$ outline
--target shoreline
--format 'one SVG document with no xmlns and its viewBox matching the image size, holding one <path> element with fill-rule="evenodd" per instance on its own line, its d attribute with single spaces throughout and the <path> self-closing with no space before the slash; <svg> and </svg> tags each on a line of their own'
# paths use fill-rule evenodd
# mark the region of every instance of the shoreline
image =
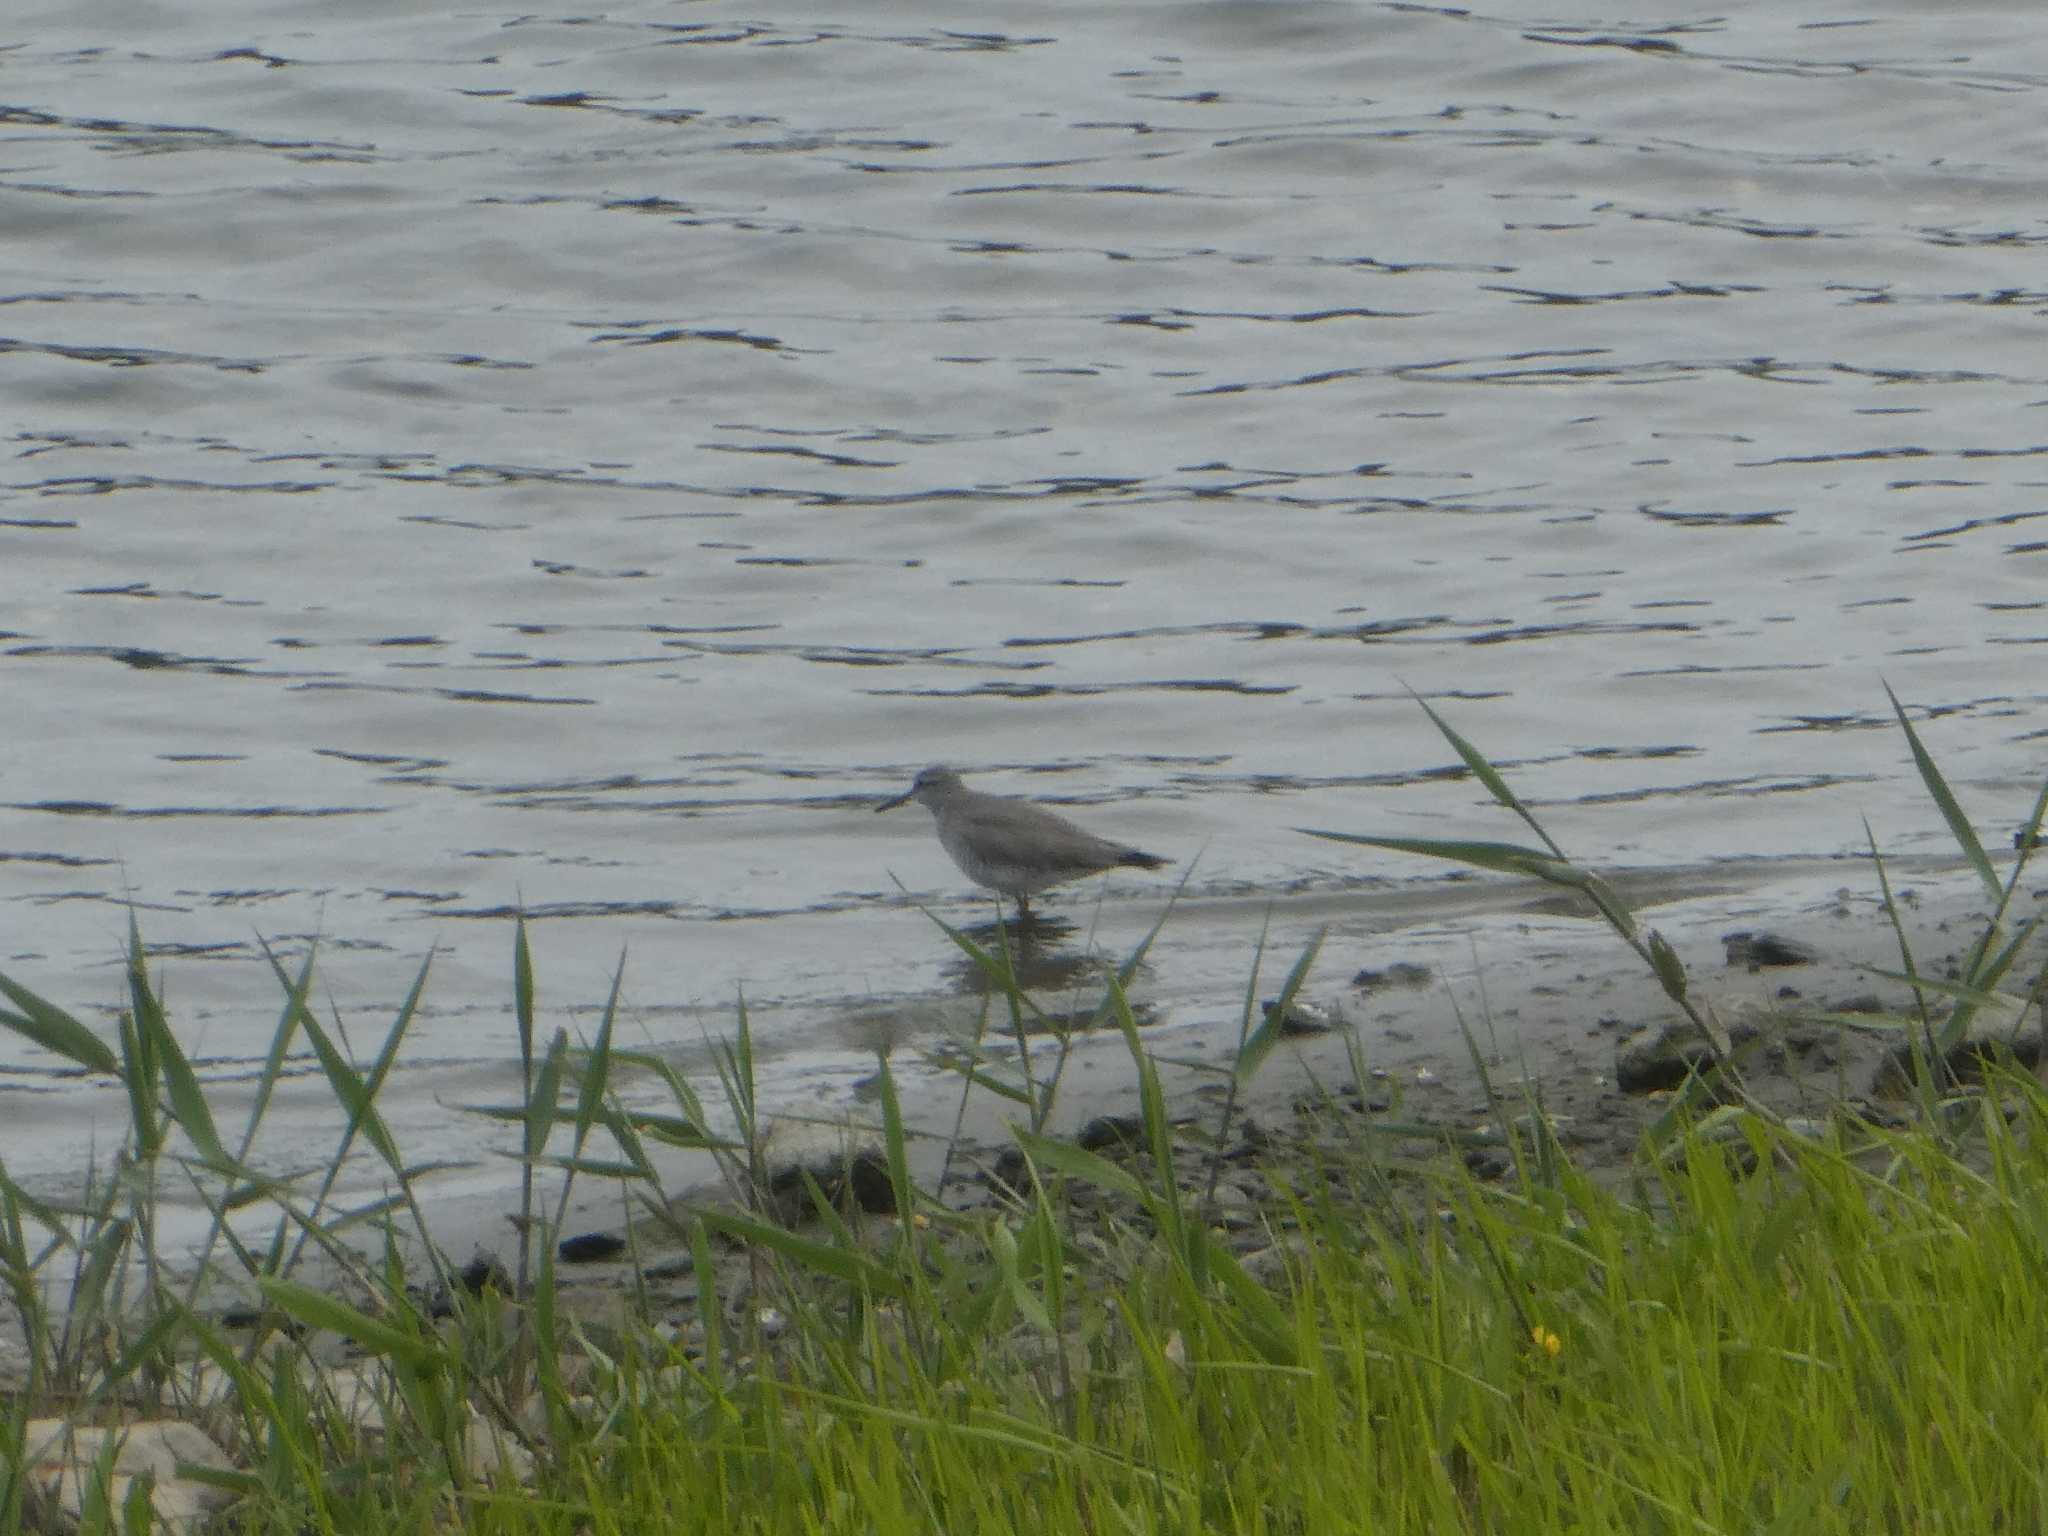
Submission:
<svg viewBox="0 0 2048 1536">
<path fill-rule="evenodd" d="M 1620 1170 L 1636 1160 L 1643 1133 L 1667 1107 L 1670 1074 L 1617 1069 L 1685 1046 L 1678 1015 L 1653 978 L 1595 918 L 1560 915 L 1555 886 L 1492 880 L 1447 882 L 1452 917 L 1435 913 L 1353 948 L 1328 940 L 1296 1002 L 1335 1026 L 1286 1037 L 1235 1101 L 1236 1116 L 1285 1140 L 1302 1117 L 1349 1103 L 1365 1121 L 1420 1123 L 1447 1138 L 1483 1134 L 1526 1095 L 1538 1097 L 1575 1160 L 1592 1170 Z M 1670 874 L 1624 874 L 1617 886 L 1666 893 L 1637 916 L 1670 940 L 1721 1026 L 1764 1035 L 1743 1061 L 1744 1080 L 1762 1102 L 1788 1115 L 1825 1115 L 1832 1106 L 1881 1099 L 1877 1078 L 1896 1036 L 1811 1021 L 1815 1015 L 1910 1009 L 1911 989 L 1881 975 L 1899 969 L 1897 939 L 1877 897 L 1847 883 L 1871 872 L 1868 858 L 1805 863 L 1796 877 L 1747 886 L 1724 870 L 1709 894 L 1677 895 Z M 960 1078 L 921 1048 L 890 1053 L 914 1178 L 929 1190 L 952 1147 L 949 1204 L 974 1193 L 1013 1145 L 1019 1107 L 977 1087 L 962 1106 Z M 876 1057 L 851 1054 L 793 1076 L 804 1097 L 786 1097 L 770 1119 L 788 1147 L 776 1166 L 824 1168 L 841 1144 L 876 1144 L 878 1117 L 872 1101 L 848 1103 L 876 1074 Z M 1243 984 L 1230 1014 L 1140 1027 L 1174 1117 L 1200 1125 L 1214 1117 L 1239 1034 Z M 1922 972 L 1947 972 L 1986 913 L 1981 886 L 1959 861 L 1924 859 L 1910 875 L 1888 860 Z M 1044 1134 L 1070 1139 L 1138 1113 L 1138 1073 L 1122 1035 L 1112 1027 L 1077 1033 Z M 455 1258 L 507 1245 L 503 1211 L 449 1226 L 442 1245 Z M 1735 931 L 1783 936 L 1810 955 L 1799 963 L 1758 965 L 1731 953 L 1724 936 Z M 617 1195 L 580 1185 L 563 1235 L 616 1229 Z M 707 1160 L 694 1180 L 684 1159 L 670 1197 L 679 1206 L 725 1198 Z M 1282 951 L 1267 956 L 1260 998 L 1272 999 L 1297 955 Z M 1053 1035 L 1027 1037 L 1035 1062 L 1060 1049 Z M 986 1044 L 998 1058 L 1016 1047 L 992 1024 Z M 1462 1013 L 1485 1064 L 1485 1084 L 1457 1021 Z M 1685 885 L 1714 884 L 1712 870 L 1681 872 Z M 1131 990 L 1134 1013 L 1148 1006 L 1142 975 Z M 1360 1089 L 1353 1060 L 1364 1062 L 1371 1079 Z"/>
<path fill-rule="evenodd" d="M 1443 1139 L 1483 1134 L 1522 1095 L 1538 1096 L 1573 1156 L 1595 1170 L 1627 1167 L 1663 1101 L 1617 1081 L 1617 1062 L 1679 1019 L 1655 980 L 1595 917 L 1570 913 L 1570 895 L 1542 881 L 1470 876 L 1421 882 L 1391 893 L 1311 892 L 1264 903 L 1276 930 L 1327 924 L 1327 937 L 1297 1001 L 1332 1028 L 1285 1037 L 1235 1101 L 1237 1117 L 1285 1139 L 1306 1108 L 1354 1104 L 1363 1121 L 1425 1125 Z M 1744 1069 L 1762 1101 L 1795 1115 L 1870 1096 L 1885 1038 L 1795 1022 L 1802 1015 L 1908 1005 L 1909 990 L 1878 975 L 1899 968 L 1897 945 L 1867 856 L 1617 872 L 1610 881 L 1673 946 L 1722 1024 L 1791 1018 L 1794 1040 L 1774 1039 Z M 964 956 L 948 992 L 864 1002 L 841 1023 L 853 1043 L 761 1054 L 758 1090 L 783 1166 L 824 1165 L 842 1142 L 873 1144 L 878 1117 L 872 1094 L 880 1053 L 887 1052 L 903 1114 L 912 1177 L 927 1190 L 950 1162 L 948 1201 L 969 1200 L 1012 1146 L 1019 1107 L 978 1086 L 962 1098 L 958 1061 L 968 1020 L 987 1006 L 986 1051 L 1005 1064 L 1017 1049 Z M 518 1099 L 517 1061 L 408 1068 L 403 1054 L 379 1101 L 397 1145 L 416 1163 L 460 1145 L 470 1164 L 422 1181 L 418 1189 L 436 1244 L 455 1266 L 517 1252 L 518 1164 L 476 1152 L 479 1141 L 516 1152 L 517 1134 L 465 1107 Z M 1237 978 L 1198 1009 L 1176 991 L 1165 960 L 1142 962 L 1129 990 L 1172 1114 L 1199 1123 L 1212 1116 L 1237 1047 L 1255 943 L 1242 937 L 1251 901 L 1183 902 L 1164 921 L 1184 950 L 1190 928 Z M 1959 859 L 1887 859 L 1923 972 L 1940 975 L 1984 916 L 1983 890 Z M 1044 1134 L 1067 1138 L 1137 1112 L 1137 1070 L 1118 1030 L 1077 1031 Z M 307 1111 L 274 1162 L 316 1166 L 344 1123 L 325 1077 L 303 1060 L 279 1084 L 272 1114 Z M 1070 905 L 1041 920 L 1054 936 L 1059 995 L 1100 998 L 1100 970 Z M 726 1198 L 714 1159 L 700 1152 L 657 1155 L 664 1193 L 677 1208 Z M 578 1182 L 559 1237 L 618 1231 L 621 1191 L 588 1178 Z M 1754 969 L 1729 961 L 1725 934 L 1769 930 L 1807 948 L 1810 962 Z M 713 1043 L 654 1048 L 697 1088 L 720 1125 Z M 371 1150 L 358 1141 L 337 1204 L 374 1200 L 393 1187 Z M 207 1212 L 168 1191 L 161 1236 L 169 1255 L 204 1234 Z M 611 1085 L 629 1110 L 675 1111 L 655 1073 L 621 1069 Z M 250 1085 L 242 1077 L 205 1085 L 223 1127 L 237 1125 Z M 1272 942 L 1263 958 L 1259 998 L 1272 999 L 1299 953 Z M 1043 1030 L 1026 1038 L 1037 1071 L 1061 1046 Z M 124 1091 L 112 1081 L 87 1090 L 119 1114 Z M 1459 1020 L 1484 1061 L 1491 1102 Z M 440 1133 L 420 1144 L 414 1133 L 429 1118 Z M 964 930 L 993 945 L 989 926 Z"/>
</svg>

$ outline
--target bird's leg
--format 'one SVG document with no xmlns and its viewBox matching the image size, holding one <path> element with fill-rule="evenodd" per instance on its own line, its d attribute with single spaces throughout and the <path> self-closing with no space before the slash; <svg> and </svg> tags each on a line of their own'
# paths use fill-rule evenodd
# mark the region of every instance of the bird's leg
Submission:
<svg viewBox="0 0 2048 1536">
<path fill-rule="evenodd" d="M 1018 908 L 1018 923 L 1019 929 L 1029 926 L 1032 920 L 1027 896 L 1021 894 L 1016 897 Z"/>
</svg>

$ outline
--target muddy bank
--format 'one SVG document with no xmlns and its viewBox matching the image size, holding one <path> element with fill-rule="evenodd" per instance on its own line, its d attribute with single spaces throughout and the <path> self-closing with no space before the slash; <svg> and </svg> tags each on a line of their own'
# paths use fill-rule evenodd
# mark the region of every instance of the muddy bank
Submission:
<svg viewBox="0 0 2048 1536">
<path fill-rule="evenodd" d="M 1483 1175 L 1507 1171 L 1499 1126 L 1539 1101 L 1571 1156 L 1586 1168 L 1620 1170 L 1640 1155 L 1644 1130 L 1665 1112 L 1697 1039 L 1654 979 L 1610 931 L 1542 884 L 1487 880 L 1479 891 L 1454 883 L 1438 906 L 1378 935 L 1333 931 L 1297 999 L 1297 1025 L 1231 1102 L 1227 1067 L 1236 1054 L 1243 992 L 1203 1028 L 1177 1023 L 1144 970 L 1132 981 L 1133 1009 L 1189 1145 L 1218 1148 L 1231 1201 L 1259 1203 L 1263 1162 L 1301 1158 L 1367 1130 L 1393 1159 L 1458 1155 Z M 1877 897 L 1867 860 L 1694 871 L 1620 880 L 1644 927 L 1658 930 L 1685 962 L 1692 990 L 1757 1100 L 1787 1115 L 1821 1119 L 1844 1110 L 1884 1123 L 1905 1111 L 1889 1061 L 1902 1037 L 1883 1020 L 1913 1012 L 1893 923 Z M 891 1052 L 916 1178 L 955 1206 L 988 1200 L 1018 1168 L 1011 1130 L 1023 1108 L 979 1087 L 965 1094 L 942 1063 L 961 1048 L 957 1033 Z M 1137 1133 L 1137 1077 L 1121 1032 L 1102 1027 L 1071 1037 L 1046 1131 L 1117 1156 Z M 1981 887 L 1967 871 L 1930 863 L 1891 871 L 1902 922 L 1923 975 L 1950 976 L 1990 912 Z M 772 1167 L 807 1165 L 827 1184 L 849 1148 L 872 1143 L 874 1067 L 836 1094 L 784 1112 L 769 1143 Z M 617 1193 L 592 1190 L 574 1205 L 565 1233 L 595 1265 L 565 1267 L 564 1278 L 600 1294 L 618 1284 L 621 1222 Z M 1070 996 L 1084 1014 L 1100 993 L 1070 931 L 1055 926 L 1026 943 L 1018 968 L 1071 966 Z M 1063 1045 L 1043 1027 L 1023 1040 L 1041 1082 L 1053 1071 Z M 1987 1032 L 2038 1049 L 2039 1015 L 1987 1020 Z M 728 1201 L 729 1191 L 707 1177 L 680 1195 L 679 1209 Z M 1295 954 L 1269 953 L 1258 997 L 1276 995 Z M 643 1219 L 633 1234 L 643 1253 L 675 1246 L 673 1231 Z M 886 1178 L 870 1165 L 855 1198 L 886 1206 Z M 2007 985 L 2023 992 L 2041 968 L 2038 951 L 2020 962 Z M 784 1172 L 788 1213 L 802 1212 L 801 1180 Z M 1017 1044 L 984 1039 L 993 1070 Z M 963 970 L 956 1010 L 971 1006 L 972 981 Z M 2014 910 L 2022 921 L 2039 898 L 2027 893 Z"/>
</svg>

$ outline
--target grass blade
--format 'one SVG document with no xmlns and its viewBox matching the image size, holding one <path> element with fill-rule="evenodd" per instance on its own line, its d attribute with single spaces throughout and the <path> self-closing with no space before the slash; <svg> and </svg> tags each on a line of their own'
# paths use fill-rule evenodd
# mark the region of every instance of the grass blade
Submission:
<svg viewBox="0 0 2048 1536">
<path fill-rule="evenodd" d="M 21 1012 L 0 1009 L 0 1024 L 82 1067 L 111 1075 L 119 1073 L 119 1063 L 113 1051 L 89 1028 L 66 1011 L 49 1002 L 5 975 L 0 973 L 0 990 Z"/>
<path fill-rule="evenodd" d="M 1320 950 L 1328 931 L 1327 925 L 1318 929 L 1291 970 L 1278 997 L 1261 1022 L 1244 1041 L 1237 1054 L 1234 1071 L 1238 1085 L 1248 1084 L 1264 1061 L 1285 1036 L 1288 1012 Z"/>
<path fill-rule="evenodd" d="M 856 1285 L 874 1295 L 899 1298 L 906 1294 L 905 1283 L 894 1271 L 854 1248 L 806 1238 L 774 1225 L 734 1211 L 708 1209 L 693 1213 L 705 1226 L 788 1259 L 811 1272 L 837 1278 Z"/>
<path fill-rule="evenodd" d="M 1541 838 L 1553 857 L 1563 862 L 1565 855 L 1485 756 L 1453 728 L 1418 694 L 1411 689 L 1411 694 L 1471 771 L 1498 803 L 1514 812 Z"/>
<path fill-rule="evenodd" d="M 343 1336 L 367 1353 L 389 1357 L 417 1370 L 429 1370 L 442 1363 L 443 1351 L 436 1342 L 374 1318 L 329 1293 L 294 1281 L 260 1276 L 258 1283 L 267 1300 L 298 1322 Z"/>
<path fill-rule="evenodd" d="M 1898 698 L 1887 683 L 1884 688 L 1907 739 L 1914 760 L 1926 788 L 1940 810 L 1956 843 L 1984 886 L 1995 907 L 2003 904 L 2002 887 L 1978 838 L 1931 756 L 1926 750 Z"/>
<path fill-rule="evenodd" d="M 1123 1167 L 1072 1143 L 1015 1128 L 1013 1133 L 1019 1145 L 1035 1165 L 1084 1181 L 1127 1199 L 1144 1200 L 1146 1193 L 1143 1184 Z"/>
<path fill-rule="evenodd" d="M 226 1172 L 232 1162 L 220 1140 L 214 1118 L 197 1078 L 181 1048 L 148 981 L 139 929 L 131 912 L 130 955 L 130 985 L 139 1029 L 151 1038 L 148 1053 L 157 1063 L 173 1116 L 206 1163 Z"/>
<path fill-rule="evenodd" d="M 1293 830 L 1317 838 L 1433 857 L 1500 872 L 1559 882 L 1559 866 L 1569 867 L 1568 861 L 1548 851 L 1499 841 L 1372 836 L 1297 826 Z"/>
</svg>

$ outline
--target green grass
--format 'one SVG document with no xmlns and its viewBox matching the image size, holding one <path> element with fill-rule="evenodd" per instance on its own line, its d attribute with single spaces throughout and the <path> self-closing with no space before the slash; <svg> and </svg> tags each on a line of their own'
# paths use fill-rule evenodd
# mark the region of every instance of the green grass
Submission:
<svg viewBox="0 0 2048 1536">
<path fill-rule="evenodd" d="M 2007 920 L 2025 854 L 2002 884 L 1972 834 L 1963 848 L 1996 910 L 1955 980 L 1929 981 L 1900 937 L 1921 1115 L 1907 1131 L 1881 1131 L 1846 1113 L 1818 1133 L 1781 1124 L 1740 1092 L 1740 1062 L 1714 1056 L 1718 1109 L 1683 1091 L 1626 1177 L 1577 1169 L 1550 1135 L 1539 1094 L 1502 1116 L 1512 1172 L 1486 1183 L 1449 1156 L 1419 1174 L 1393 1161 L 1364 1121 L 1336 1117 L 1273 1153 L 1263 1232 L 1225 1228 L 1217 1198 L 1240 1090 L 1273 1054 L 1279 1027 L 1257 1011 L 1259 946 L 1223 1101 L 1199 1135 L 1178 1129 L 1123 990 L 1146 946 L 1104 977 L 1095 1023 L 1122 1032 L 1136 1071 L 1143 1144 L 1115 1161 L 1045 1135 L 1073 1039 L 1014 984 L 1006 955 L 947 930 L 990 973 L 993 1032 L 958 1057 L 962 1093 L 994 1093 L 1017 1108 L 1026 1187 L 973 1210 L 949 1209 L 915 1187 L 892 1077 L 880 1073 L 884 1147 L 902 1219 L 850 1217 L 812 1186 L 817 1218 L 799 1232 L 776 1224 L 762 1195 L 751 1035 L 743 1006 L 718 1068 L 732 1139 L 713 1137 L 695 1088 L 660 1060 L 613 1049 L 620 977 L 589 1041 L 542 1035 L 523 923 L 512 944 L 523 1101 L 488 1112 L 518 1128 L 527 1241 L 507 1289 L 456 1294 L 453 1318 L 435 1319 L 422 1296 L 450 1280 L 421 1212 L 433 1168 L 408 1164 L 376 1107 L 429 979 L 425 966 L 368 1063 L 355 1062 L 308 1009 L 313 961 L 278 969 L 280 1021 L 247 1123 L 225 1130 L 183 1055 L 132 933 L 128 1007 L 113 1045 L 21 982 L 0 977 L 0 1024 L 128 1087 L 129 1142 L 74 1202 L 36 1200 L 0 1167 L 0 1278 L 30 1352 L 31 1379 L 0 1419 L 0 1530 L 46 1519 L 13 1466 L 31 1412 L 104 1423 L 159 1410 L 195 1417 L 235 1454 L 225 1529 L 253 1533 L 1009 1532 L 1975 1533 L 2035 1528 L 2048 1502 L 2048 1396 L 2039 1389 L 2039 1340 L 2048 1333 L 2048 1092 L 2010 1069 L 1965 1086 L 1942 1066 L 1966 1018 L 2015 973 L 2033 926 Z M 552 1247 L 574 1180 L 610 1180 L 696 1250 L 701 1334 L 686 1351 L 649 1326 L 586 1331 L 565 1305 Z M 1657 974 L 1676 1011 L 1713 1036 L 1668 946 L 1536 827 L 1544 845 L 1382 842 L 1570 885 Z M 310 1050 L 348 1119 L 330 1162 L 297 1178 L 258 1173 L 248 1162 L 282 1064 Z M 202 1269 L 264 1300 L 271 1327 L 228 1333 L 186 1257 L 158 1251 L 154 1201 L 172 1179 L 215 1210 Z M 725 1168 L 732 1200 L 677 1214 L 654 1172 L 657 1144 L 709 1148 Z M 309 1367 L 340 1339 L 370 1360 L 385 1435 L 342 1409 L 336 1376 Z M 360 1147 L 382 1162 L 395 1193 L 364 1208 L 336 1208 L 336 1169 Z M 530 1485 L 479 1472 L 467 1448 L 482 1434 L 535 1458 Z M 613 1079 L 629 1071 L 667 1084 L 668 1109 L 623 1108 Z M 1951 830 L 1969 824 L 1907 723 L 1914 755 Z M 1536 826 L 1490 764 L 1444 726 L 1474 776 Z M 100 1500 L 88 1530 L 145 1530 L 139 1510 Z M 1314 944 L 1288 972 L 1283 998 L 1306 982 Z M 191 1400 L 201 1376 L 229 1389 Z"/>
<path fill-rule="evenodd" d="M 577 1517 L 596 1531 L 632 1531 L 679 1490 L 692 1490 L 662 1529 L 1408 1531 L 1989 1531 L 2012 1527 L 2048 1497 L 2039 1444 L 2048 1427 L 2034 1350 L 2013 1347 L 2048 1325 L 2042 1100 L 2030 1094 L 2019 1126 L 1992 1132 L 1993 1173 L 1969 1176 L 1925 1139 L 1891 1142 L 1904 1167 L 1878 1178 L 1837 1147 L 1758 1142 L 1787 1159 L 1748 1179 L 1708 1156 L 1658 1186 L 1659 1215 L 1572 1176 L 1554 1190 L 1447 1188 L 1448 1218 L 1416 1232 L 1309 1219 L 1306 1254 L 1265 1306 L 1249 1304 L 1219 1275 L 1202 1284 L 1180 1255 L 1133 1247 L 1075 1279 L 1089 1363 L 1065 1398 L 987 1339 L 929 1315 L 925 1356 L 906 1360 L 879 1309 L 853 1327 L 824 1322 L 783 1380 L 718 1391 L 707 1382 L 643 1414 L 620 1455 L 579 1451 Z M 506 1529 L 556 1529 L 532 1511 L 505 1511 Z"/>
</svg>

